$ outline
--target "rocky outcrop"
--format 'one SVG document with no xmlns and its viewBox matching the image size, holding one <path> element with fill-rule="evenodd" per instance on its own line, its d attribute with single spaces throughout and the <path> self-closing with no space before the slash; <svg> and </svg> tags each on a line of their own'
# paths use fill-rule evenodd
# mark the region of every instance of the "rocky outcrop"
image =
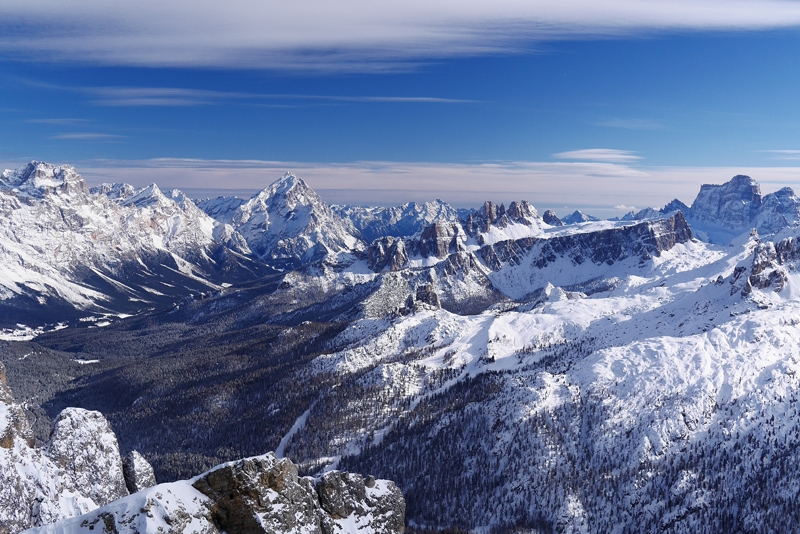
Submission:
<svg viewBox="0 0 800 534">
<path fill-rule="evenodd" d="M 730 280 L 731 286 L 731 294 L 740 293 L 744 296 L 751 294 L 753 289 L 770 290 L 780 293 L 789 281 L 789 273 L 797 272 L 800 261 L 800 242 L 797 237 L 788 237 L 777 242 L 767 241 L 757 243 L 754 248 L 750 265 L 740 265 L 735 268 Z M 755 231 L 754 238 L 758 239 Z"/>
<path fill-rule="evenodd" d="M 422 232 L 419 239 L 419 254 L 423 257 L 436 257 L 440 259 L 452 254 L 466 250 L 466 237 L 461 226 L 456 223 L 438 222 L 425 228 Z"/>
<path fill-rule="evenodd" d="M 5 381 L 0 381 L 0 534 L 18 532 L 28 527 L 44 525 L 82 514 L 129 494 L 122 473 L 122 463 L 116 439 L 107 422 L 100 413 L 71 407 L 61 412 L 54 425 L 51 438 L 44 448 L 33 448 L 30 428 L 22 408 L 16 403 Z"/>
<path fill-rule="evenodd" d="M 365 479 L 363 475 L 336 471 L 331 471 L 322 476 L 316 487 L 322 509 L 336 521 L 353 518 L 361 525 L 360 530 L 383 533 L 404 532 L 405 502 L 401 492 L 393 483 L 386 481 L 378 481 L 370 475 Z M 334 528 L 331 533 L 342 532 L 342 528 Z"/>
<path fill-rule="evenodd" d="M 538 212 L 526 201 L 512 202 L 507 210 L 502 202 L 499 206 L 488 200 L 479 210 L 469 214 L 462 223 L 467 234 L 476 238 L 479 244 L 483 244 L 482 234 L 489 232 L 492 227 L 503 229 L 514 223 L 532 227 L 538 218 Z"/>
<path fill-rule="evenodd" d="M 380 272 L 384 270 L 396 271 L 404 267 L 407 263 L 409 259 L 404 239 L 392 237 L 385 237 L 375 241 L 367 250 L 367 263 L 370 269 L 376 272 Z"/>
<path fill-rule="evenodd" d="M 67 408 L 61 412 L 54 423 L 52 435 L 44 451 L 47 457 L 58 465 L 77 486 L 84 489 L 82 493 L 97 505 L 101 506 L 128 494 L 123 473 L 122 462 L 116 437 L 108 422 L 100 412 L 74 408 Z"/>
<path fill-rule="evenodd" d="M 369 267 L 375 272 L 380 272 L 384 270 L 395 271 L 408 267 L 409 259 L 415 257 L 444 259 L 450 255 L 466 251 L 467 236 L 460 224 L 451 222 L 437 222 L 427 227 L 415 238 L 397 238 L 389 236 L 374 241 L 367 250 L 366 259 Z"/>
<path fill-rule="evenodd" d="M 318 480 L 299 476 L 297 466 L 287 459 L 278 459 L 272 452 L 265 455 L 224 464 L 191 480 L 159 485 L 108 505 L 83 516 L 73 518 L 42 529 L 34 529 L 28 532 L 58 532 L 69 533 L 106 531 L 119 534 L 139 532 L 201 532 L 207 534 L 235 533 L 240 534 L 280 534 L 290 532 L 305 532 L 310 534 L 403 533 L 405 520 L 405 502 L 399 489 L 391 482 L 348 473 L 329 472 Z"/>
<path fill-rule="evenodd" d="M 681 212 L 679 212 L 671 217 L 632 225 L 592 232 L 568 234 L 547 239 L 531 238 L 500 242 L 480 249 L 480 254 L 485 264 L 493 270 L 499 270 L 504 263 L 515 265 L 520 264 L 524 256 L 539 246 L 533 265 L 540 269 L 561 258 L 569 258 L 575 266 L 590 261 L 598 265 L 605 263 L 610 265 L 625 258 L 636 257 L 643 261 L 670 249 L 677 243 L 685 243 L 692 239 L 692 232 Z"/>
<path fill-rule="evenodd" d="M 546 210 L 542 216 L 543 221 L 547 224 L 551 226 L 562 226 L 565 224 L 559 218 L 553 210 Z"/>
<path fill-rule="evenodd" d="M 122 466 L 125 483 L 128 491 L 132 494 L 156 485 L 156 480 L 153 468 L 150 464 L 141 454 L 134 450 L 129 453 L 123 460 Z"/>
</svg>

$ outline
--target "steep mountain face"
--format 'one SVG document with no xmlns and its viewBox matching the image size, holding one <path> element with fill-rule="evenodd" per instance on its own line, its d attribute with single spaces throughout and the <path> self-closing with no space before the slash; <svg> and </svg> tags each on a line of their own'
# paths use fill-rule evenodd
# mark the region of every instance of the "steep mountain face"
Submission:
<svg viewBox="0 0 800 534">
<path fill-rule="evenodd" d="M 738 175 L 722 185 L 704 184 L 690 208 L 676 199 L 659 210 L 648 208 L 634 215 L 633 219 L 639 220 L 662 217 L 677 211 L 683 212 L 699 238 L 718 244 L 727 244 L 734 238 L 755 228 L 761 235 L 772 235 L 788 227 L 796 226 L 800 220 L 800 200 L 795 195 L 792 189 L 787 187 L 775 192 L 762 196 L 759 185 L 750 176 Z"/>
<path fill-rule="evenodd" d="M 245 239 L 253 252 L 262 260 L 279 267 L 295 267 L 327 258 L 333 262 L 341 255 L 346 255 L 363 247 L 363 243 L 355 236 L 357 232 L 350 221 L 341 218 L 301 179 L 288 173 L 283 177 L 237 208 L 231 218 L 231 223 Z"/>
<path fill-rule="evenodd" d="M 124 496 L 128 495 L 117 440 L 108 423 L 100 413 L 77 408 L 69 408 L 62 411 L 55 421 L 50 439 L 43 448 L 33 448 L 30 428 L 21 407 L 15 402 L 5 379 L 5 368 L 0 361 L 0 532 L 7 533 L 18 532 L 28 527 L 43 525 L 87 512 Z M 142 469 L 146 469 L 146 461 L 140 455 L 138 461 Z"/>
<path fill-rule="evenodd" d="M 174 191 L 167 197 L 154 184 L 138 192 L 123 184 L 105 185 L 90 191 L 81 177 L 72 167 L 33 162 L 15 171 L 5 171 L 0 178 L 0 211 L 4 220 L 0 232 L 0 319 L 3 326 L 22 323 L 34 326 L 94 314 L 132 313 L 172 302 L 176 296 L 217 288 L 221 284 L 252 277 L 255 272 L 268 272 L 267 268 L 250 259 L 246 242 L 229 226 L 223 225 L 208 217 L 180 192 Z"/>
<path fill-rule="evenodd" d="M 728 182 L 721 185 L 704 184 L 691 206 L 692 218 L 700 222 L 709 223 L 733 229 L 744 229 L 758 214 L 762 199 L 759 186 L 750 176 L 737 175 Z"/>
<path fill-rule="evenodd" d="M 334 206 L 330 207 L 342 218 L 349 219 L 368 244 L 381 237 L 403 237 L 415 235 L 427 227 L 438 222 L 450 222 L 457 221 L 459 217 L 458 211 L 439 199 L 432 202 L 418 203 L 412 202 L 396 207 L 374 207 Z"/>
</svg>

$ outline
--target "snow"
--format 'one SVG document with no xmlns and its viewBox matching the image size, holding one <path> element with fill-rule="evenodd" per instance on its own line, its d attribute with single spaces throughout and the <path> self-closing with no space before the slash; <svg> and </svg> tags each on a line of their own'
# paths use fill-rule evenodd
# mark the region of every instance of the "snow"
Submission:
<svg viewBox="0 0 800 534">
<path fill-rule="evenodd" d="M 283 458 L 284 456 L 286 447 L 292 437 L 304 427 L 314 405 L 312 403 L 312 406 L 302 414 L 298 418 L 288 432 L 284 435 L 275 451 L 276 458 Z"/>
<path fill-rule="evenodd" d="M 100 309 L 107 305 L 108 297 L 83 282 L 86 268 L 122 292 L 137 292 L 120 279 L 119 268 L 134 261 L 147 268 L 141 258 L 156 257 L 160 251 L 166 251 L 175 257 L 182 273 L 201 271 L 192 262 L 212 262 L 205 250 L 223 244 L 237 250 L 235 232 L 205 214 L 181 192 L 174 190 L 167 196 L 154 184 L 139 190 L 125 184 L 103 185 L 90 191 L 78 173 L 72 167 L 34 162 L 15 171 L 5 171 L 0 180 L 0 213 L 5 221 L 0 231 L 0 300 L 31 296 L 46 304 L 50 298 L 67 302 L 79 310 Z"/>
</svg>

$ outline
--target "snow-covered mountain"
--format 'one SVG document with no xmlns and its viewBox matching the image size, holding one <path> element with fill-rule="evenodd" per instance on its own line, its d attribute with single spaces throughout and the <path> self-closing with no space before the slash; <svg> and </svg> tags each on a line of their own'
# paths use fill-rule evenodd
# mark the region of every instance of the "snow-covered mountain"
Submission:
<svg viewBox="0 0 800 534">
<path fill-rule="evenodd" d="M 350 221 L 339 216 L 301 179 L 288 172 L 281 178 L 247 201 L 236 208 L 230 218 L 232 225 L 245 239 L 256 256 L 270 264 L 282 267 L 295 267 L 327 258 L 333 261 L 340 255 L 347 255 L 363 247 L 363 243 L 355 236 L 357 232 Z"/>
<path fill-rule="evenodd" d="M 594 222 L 599 220 L 598 218 L 584 213 L 578 210 L 560 219 L 563 223 L 568 225 L 589 222 Z"/>
<path fill-rule="evenodd" d="M 772 235 L 788 227 L 796 226 L 800 221 L 800 201 L 791 188 L 785 187 L 775 192 L 762 196 L 760 186 L 749 176 L 738 175 L 722 185 L 704 184 L 690 208 L 676 198 L 660 210 L 648 208 L 633 215 L 631 219 L 657 218 L 676 211 L 682 211 L 691 225 L 697 236 L 704 240 L 720 244 L 727 244 L 734 238 L 755 228 L 762 235 Z"/>
<path fill-rule="evenodd" d="M 255 273 L 266 273 L 269 269 L 252 259 L 246 243 L 232 227 L 219 223 L 205 214 L 178 190 L 164 195 L 155 184 L 138 191 L 125 184 L 103 185 L 90 191 L 81 176 L 71 167 L 33 162 L 15 171 L 5 171 L 0 177 L 0 313 L 3 325 L 22 323 L 30 325 L 62 321 L 88 315 L 130 313 L 165 305 L 187 294 L 218 289 L 224 284 L 252 278 Z"/>
<path fill-rule="evenodd" d="M 234 214 L 239 207 L 247 201 L 239 197 L 229 196 L 220 196 L 215 198 L 201 199 L 196 202 L 197 206 L 207 214 L 216 220 L 228 224 L 230 224 Z"/>
<path fill-rule="evenodd" d="M 188 222 L 170 226 L 175 217 L 206 221 L 180 193 L 163 194 L 154 186 L 138 191 L 122 185 L 102 186 L 91 198 L 109 210 L 153 224 L 133 233 L 189 261 L 202 261 L 185 243 L 210 239 L 235 255 L 286 270 L 182 302 L 166 311 L 118 322 L 103 329 L 66 329 L 39 336 L 12 364 L 28 399 L 50 407 L 102 407 L 127 449 L 142 450 L 161 479 L 183 477 L 188 465 L 208 467 L 245 456 L 257 457 L 223 469 L 253 473 L 249 463 L 286 465 L 263 451 L 274 450 L 295 460 L 298 471 L 318 475 L 340 468 L 394 480 L 407 497 L 409 518 L 418 528 L 545 532 L 792 532 L 800 529 L 800 448 L 798 316 L 800 312 L 800 236 L 797 199 L 789 188 L 764 196 L 747 176 L 703 189 L 690 207 L 678 201 L 616 221 L 543 219 L 529 203 L 493 204 L 459 215 L 440 203 L 389 208 L 330 208 L 298 178 L 288 174 L 248 201 L 218 201 L 199 204 L 220 217 L 210 234 Z M 231 529 L 207 522 L 209 502 L 193 480 L 137 495 L 62 525 L 87 529 L 106 519 L 116 525 L 180 517 L 211 532 Z M 58 376 L 37 346 L 84 363 L 79 378 L 51 387 L 39 376 Z M 54 180 L 44 173 L 29 187 L 58 189 L 47 194 L 79 197 L 79 180 Z M 3 175 L 12 199 L 28 198 L 14 177 Z M 291 476 L 304 490 L 294 502 L 320 495 L 320 489 Z M 276 503 L 281 490 L 260 490 L 262 503 Z M 142 498 L 153 500 L 154 519 L 142 514 Z M 368 245 L 360 239 L 370 231 L 376 236 Z M 228 237 L 214 237 L 219 227 Z"/>
</svg>

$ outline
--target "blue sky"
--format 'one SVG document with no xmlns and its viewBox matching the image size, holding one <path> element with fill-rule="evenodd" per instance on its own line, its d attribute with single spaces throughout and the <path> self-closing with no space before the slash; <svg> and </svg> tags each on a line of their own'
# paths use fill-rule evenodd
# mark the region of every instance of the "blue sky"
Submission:
<svg viewBox="0 0 800 534">
<path fill-rule="evenodd" d="M 202 2 L 144 2 L 138 7 L 99 8 L 94 0 L 9 2 L 0 11 L 0 162 L 8 168 L 32 159 L 74 164 L 90 182 L 125 180 L 140 186 L 153 181 L 200 195 L 223 190 L 245 192 L 258 189 L 292 168 L 332 202 L 390 203 L 439 197 L 460 205 L 526 198 L 542 209 L 566 210 L 581 206 L 607 216 L 634 207 L 663 204 L 676 196 L 690 203 L 701 182 L 722 182 L 739 172 L 752 174 L 766 191 L 800 183 L 800 3 L 787 1 L 689 2 L 608 1 L 601 6 L 574 0 L 559 3 L 504 0 L 491 8 L 475 2 L 364 3 L 353 1 L 336 8 L 310 0 L 291 7 L 239 0 L 225 9 Z"/>
</svg>

